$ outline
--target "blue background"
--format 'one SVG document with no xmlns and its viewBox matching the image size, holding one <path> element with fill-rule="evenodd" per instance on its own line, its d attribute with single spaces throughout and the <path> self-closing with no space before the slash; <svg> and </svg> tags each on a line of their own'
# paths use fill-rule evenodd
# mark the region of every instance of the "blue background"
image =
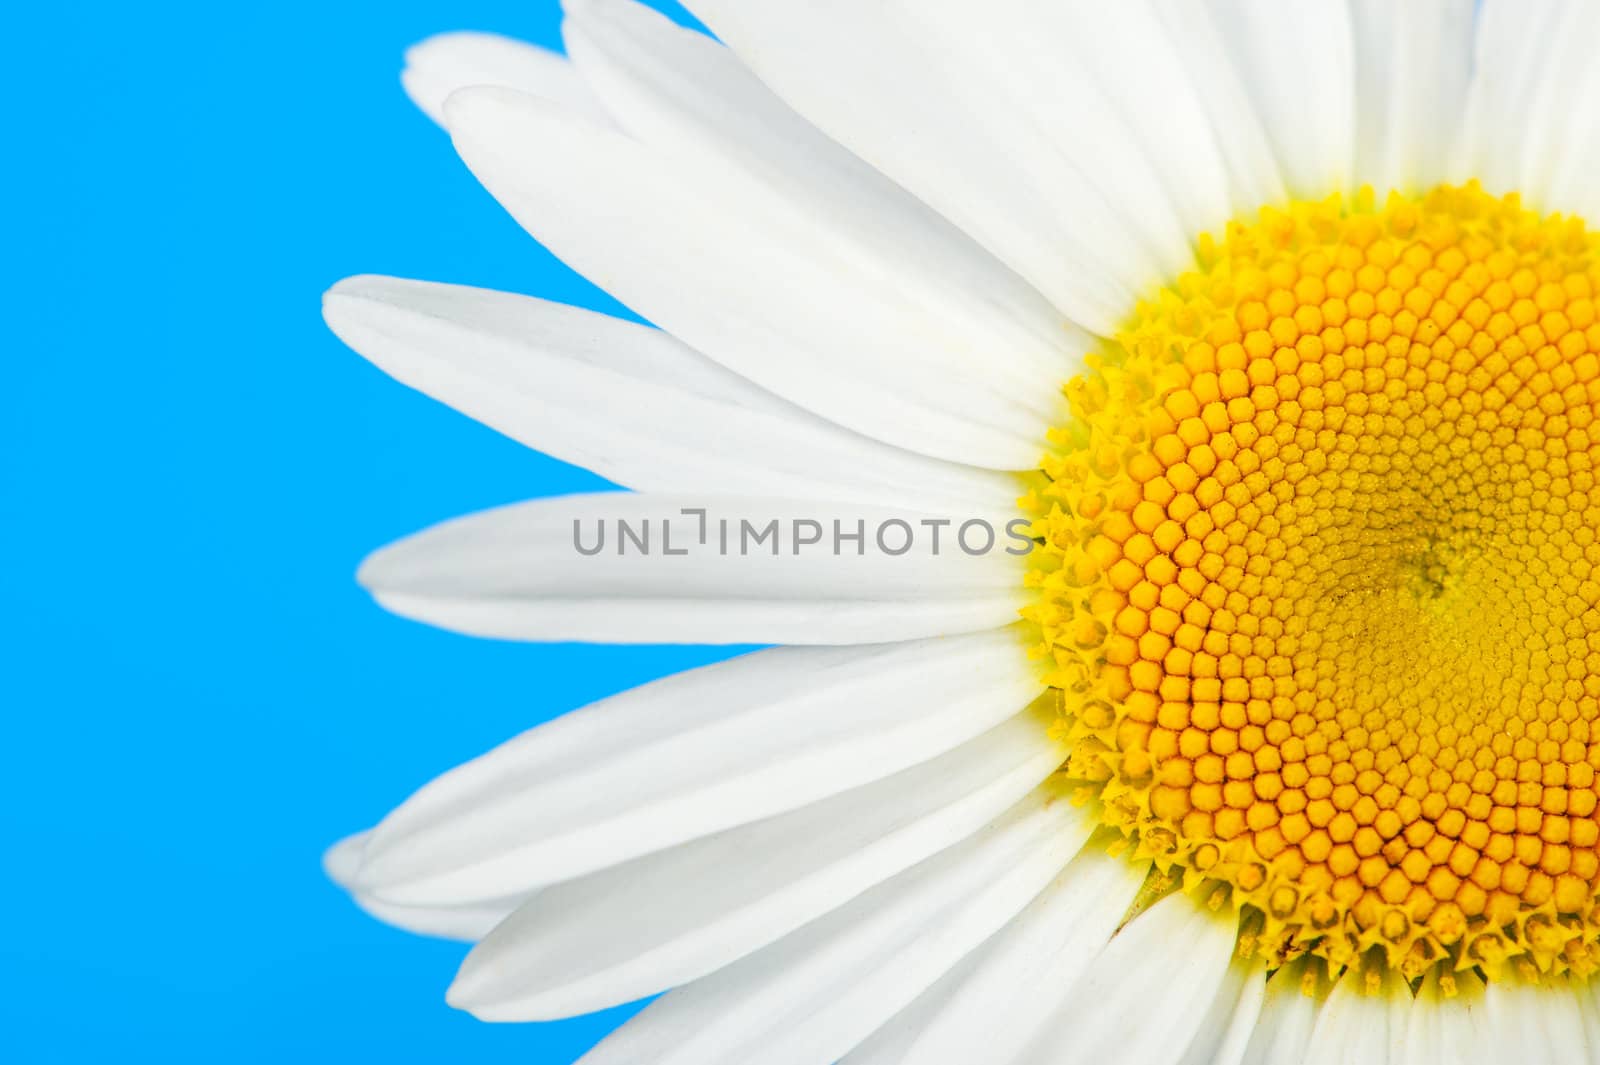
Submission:
<svg viewBox="0 0 1600 1065">
<path fill-rule="evenodd" d="M 487 1026 L 448 1009 L 442 995 L 465 948 L 408 936 L 367 919 L 321 876 L 320 851 L 343 834 L 367 826 L 427 778 L 538 722 L 620 688 L 714 656 L 705 650 L 517 646 L 465 640 L 385 616 L 351 579 L 364 553 L 434 521 L 515 499 L 597 487 L 597 479 L 522 448 L 381 376 L 324 331 L 319 294 L 345 274 L 378 272 L 506 288 L 614 311 L 616 305 L 538 248 L 481 190 L 397 84 L 403 48 L 437 30 L 486 28 L 557 46 L 558 0 L 332 3 L 291 0 L 270 5 L 31 5 L 8 14 L 10 48 L 0 78 L 7 106 L 4 383 L 0 385 L 0 759 L 0 903 L 0 1061 L 571 1062 L 621 1018 L 612 1014 L 545 1026 Z"/>
</svg>

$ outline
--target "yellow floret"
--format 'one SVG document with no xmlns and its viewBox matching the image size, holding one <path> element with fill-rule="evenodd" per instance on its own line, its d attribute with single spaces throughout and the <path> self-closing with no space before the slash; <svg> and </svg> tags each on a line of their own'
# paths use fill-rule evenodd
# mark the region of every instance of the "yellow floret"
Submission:
<svg viewBox="0 0 1600 1065">
<path fill-rule="evenodd" d="M 1199 267 L 1150 300 L 1065 390 L 1075 417 L 1056 434 L 1030 502 L 1036 509 L 1035 604 L 1028 612 L 1075 751 L 1068 770 L 1097 786 L 1105 819 L 1192 890 L 1226 885 L 1256 925 L 1254 948 L 1278 962 L 1308 951 L 1345 965 L 1374 948 L 1410 977 L 1439 965 L 1495 970 L 1510 959 L 1544 972 L 1587 971 L 1600 928 L 1600 483 L 1600 319 L 1600 239 L 1576 219 L 1540 215 L 1471 185 L 1376 204 L 1370 192 L 1272 211 L 1199 244 Z"/>
</svg>

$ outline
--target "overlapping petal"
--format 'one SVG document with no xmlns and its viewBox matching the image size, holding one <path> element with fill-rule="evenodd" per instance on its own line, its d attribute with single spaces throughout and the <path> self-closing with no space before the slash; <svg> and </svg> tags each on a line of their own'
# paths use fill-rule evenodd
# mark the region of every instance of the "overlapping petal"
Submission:
<svg viewBox="0 0 1600 1065">
<path fill-rule="evenodd" d="M 458 150 L 476 175 L 517 220 L 556 254 L 650 321 L 742 376 L 849 429 L 932 456 L 999 469 L 1026 469 L 1036 464 L 1045 431 L 1061 413 L 1058 374 L 947 317 L 845 224 L 828 212 L 727 167 L 698 165 L 505 88 L 472 88 L 455 93 L 447 105 L 447 122 Z M 1009 359 L 1032 372 L 1033 388 L 992 367 Z"/>
<path fill-rule="evenodd" d="M 994 60 L 984 52 L 985 25 L 952 35 L 912 4 L 824 0 L 800 5 L 777 0 L 694 0 L 688 5 L 779 95 L 829 135 L 943 213 L 1086 328 L 1112 333 L 1138 295 L 1186 258 L 1186 238 L 1164 198 L 1133 202 L 1118 193 L 1086 158 L 1072 156 L 995 82 Z M 1137 152 L 1119 140 L 1124 160 Z"/>
<path fill-rule="evenodd" d="M 361 832 L 345 838 L 327 850 L 324 856 L 324 869 L 331 880 L 351 893 L 352 898 L 361 908 L 376 919 L 415 934 L 471 942 L 480 940 L 531 897 L 531 893 L 522 893 L 503 899 L 479 900 L 459 905 L 398 905 L 384 901 L 362 890 L 358 878 L 369 832 Z"/>
<path fill-rule="evenodd" d="M 1085 848 L 1029 906 L 959 966 L 844 1060 L 846 1065 L 883 1065 L 941 1060 L 982 1061 L 989 1065 L 1010 1065 L 1032 1045 L 1065 998 L 1074 995 L 1099 954 L 1123 920 L 1143 880 L 1147 869 L 1122 857 L 1112 857 L 1091 846 Z"/>
<path fill-rule="evenodd" d="M 1318 986 L 1314 979 L 1322 964 L 1321 959 L 1303 958 L 1279 968 L 1267 981 L 1262 1006 L 1242 1059 L 1242 1065 L 1301 1065 L 1316 1024 L 1318 995 L 1326 997 L 1327 988 Z M 1312 970 L 1313 981 L 1308 991 L 1305 985 L 1308 969 Z"/>
<path fill-rule="evenodd" d="M 533 298 L 452 285 L 370 276 L 343 280 L 324 296 L 324 317 L 338 336 L 394 377 L 529 446 L 641 491 L 741 493 L 998 513 L 1012 505 L 1020 487 L 1010 476 L 909 453 L 841 428 L 783 401 L 710 361 L 660 330 Z"/>
<path fill-rule="evenodd" d="M 1356 115 L 1354 176 L 1357 183 L 1372 185 L 1380 193 L 1394 188 L 1415 196 L 1451 177 L 1451 160 L 1460 127 L 1470 73 L 1474 20 L 1474 0 L 1419 0 L 1397 3 L 1386 0 L 1352 0 L 1350 12 L 1355 41 Z"/>
<path fill-rule="evenodd" d="M 514 89 L 561 105 L 600 123 L 610 123 L 604 108 L 564 56 L 534 45 L 494 34 L 471 32 L 457 32 L 435 35 L 407 49 L 401 81 L 414 103 L 435 122 L 444 123 L 443 102 L 456 90 L 470 86 L 491 85 Z"/>
<path fill-rule="evenodd" d="M 539 727 L 429 784 L 383 822 L 368 840 L 356 884 L 366 894 L 400 905 L 459 905 L 509 897 L 828 798 L 936 757 L 1004 722 L 1036 697 L 1042 685 L 1025 662 L 1014 632 L 993 633 L 875 647 L 774 649 L 653 682 Z"/>
<path fill-rule="evenodd" d="M 1592 60 L 1592 43 L 1600 32 L 1600 9 L 1582 0 L 1485 0 L 1478 19 L 1473 63 L 1455 175 L 1458 179 L 1478 178 L 1495 193 L 1519 192 L 1540 209 L 1583 213 L 1592 220 L 1600 209 L 1600 186 L 1593 178 L 1600 160 L 1600 124 L 1593 119 L 1600 104 L 1600 76 Z"/>
<path fill-rule="evenodd" d="M 1230 961 L 1237 940 L 1237 918 L 1227 913 L 1214 913 L 1182 894 L 1165 897 L 1126 925 L 1093 959 L 1084 978 L 1062 994 L 1062 1003 L 1045 1027 L 1016 1060 L 1017 1065 L 1094 1065 L 1111 1059 L 1148 1065 L 1180 1065 L 1194 1041 L 1214 1035 L 1206 1029 L 1220 994 L 1238 998 L 1238 986 L 1230 979 Z"/>
<path fill-rule="evenodd" d="M 653 995 L 707 975 L 842 905 L 862 892 L 971 835 L 1002 814 L 1058 767 L 1064 755 L 1062 745 L 1048 738 L 1044 713 L 1026 712 L 936 759 L 821 802 L 547 889 L 495 931 L 470 955 L 450 994 L 464 1008 L 542 1020 L 591 1011 Z"/>
<path fill-rule="evenodd" d="M 1347 1065 L 1351 1062 L 1391 1065 L 1403 1062 L 1413 1000 L 1409 989 L 1399 976 L 1391 973 L 1382 975 L 1373 987 L 1373 974 L 1358 965 L 1346 969 L 1318 1009 L 1315 1023 L 1304 1053 L 1304 1065 Z"/>
<path fill-rule="evenodd" d="M 629 1065 L 645 1061 L 663 1065 L 748 1065 L 823 1065 L 837 1060 L 949 971 L 1039 894 L 1088 838 L 1094 824 L 1046 786 L 983 832 L 910 870 L 743 961 L 667 994 L 585 1056 L 584 1065 Z"/>
</svg>

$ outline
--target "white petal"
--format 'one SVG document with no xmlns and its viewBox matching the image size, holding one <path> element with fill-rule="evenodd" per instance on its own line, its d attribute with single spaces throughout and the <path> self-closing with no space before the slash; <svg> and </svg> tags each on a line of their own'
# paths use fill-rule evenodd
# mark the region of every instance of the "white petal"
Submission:
<svg viewBox="0 0 1600 1065">
<path fill-rule="evenodd" d="M 1281 183 L 1253 114 L 1230 112 L 1228 122 L 1240 129 L 1219 128 L 1212 117 L 1227 101 L 1206 99 L 1215 93 L 1215 81 L 1191 55 L 1201 47 L 1187 37 L 1174 35 L 1158 3 L 1135 0 L 1112 4 L 1079 1 L 1063 4 L 1048 0 L 1020 0 L 1023 15 L 1015 25 L 1024 31 L 1017 48 L 1035 60 L 1029 74 L 1046 87 L 1070 65 L 1049 59 L 1051 50 L 1068 52 L 1087 75 L 1084 93 L 1103 94 L 1115 104 L 1116 116 L 1157 176 L 1189 243 L 1201 232 L 1216 231 L 1234 215 L 1281 197 Z M 1029 103 L 1040 110 L 1039 121 L 1046 129 L 1088 121 L 1084 106 L 1060 107 L 1059 100 L 1035 94 Z M 1260 151 L 1240 150 L 1254 131 Z M 1120 172 L 1112 178 L 1114 188 L 1125 188 Z M 1035 32 L 1026 25 L 1032 20 L 1041 23 Z M 1105 159 L 1096 155 L 1097 171 Z M 1052 47 L 1036 48 L 1040 40 Z"/>
<path fill-rule="evenodd" d="M 1230 959 L 1237 941 L 1237 918 L 1212 912 L 1186 895 L 1176 894 L 1160 901 L 1127 924 L 1093 960 L 1084 979 L 1065 990 L 1065 1001 L 1027 1052 L 1015 1060 L 1033 1065 L 1096 1065 L 1109 1061 L 1157 1065 L 1177 1065 L 1207 1021 L 1211 1008 L 1227 982 Z"/>
<path fill-rule="evenodd" d="M 1064 415 L 1059 373 L 1043 371 L 971 329 L 953 330 L 904 276 L 862 251 L 854 236 L 803 203 L 738 171 L 687 166 L 668 154 L 513 91 L 479 88 L 454 93 L 447 108 L 449 129 L 464 160 L 501 203 L 553 252 L 639 313 L 713 359 L 771 391 L 858 432 L 936 457 L 1001 469 L 1027 469 L 1036 465 L 1047 430 Z M 1027 388 L 1016 382 L 1025 371 L 1031 376 Z M 994 366 L 1014 362 L 1008 373 Z"/>
<path fill-rule="evenodd" d="M 353 901 L 372 917 L 403 930 L 420 935 L 471 942 L 480 940 L 531 897 L 524 894 L 505 899 L 460 906 L 399 906 L 384 902 L 356 889 L 355 881 L 369 834 L 364 832 L 350 836 L 331 847 L 324 855 L 324 868 L 331 880 L 351 893 Z"/>
<path fill-rule="evenodd" d="M 1409 989 L 1396 976 L 1385 976 L 1376 992 L 1368 992 L 1365 974 L 1359 967 L 1351 967 L 1337 982 L 1319 1011 L 1303 1065 L 1348 1065 L 1354 1061 L 1366 1065 L 1395 1065 L 1402 1061 L 1412 999 Z"/>
<path fill-rule="evenodd" d="M 924 1061 L 980 1062 L 995 1065 L 1011 1062 L 1029 1046 L 1068 994 L 1088 972 L 1122 920 L 1144 880 L 1148 866 L 1087 846 L 1025 910 L 888 1026 L 847 1060 L 849 1065 L 865 1062 Z M 936 1010 L 923 1000 L 937 1001 Z"/>
<path fill-rule="evenodd" d="M 1031 549 L 1024 526 L 970 525 L 966 548 L 976 552 L 990 546 L 987 529 L 996 532 L 991 551 L 971 556 L 958 545 L 962 527 L 988 519 L 929 515 L 849 504 L 786 500 L 604 493 L 549 499 L 505 507 L 445 523 L 384 548 L 365 561 L 358 578 L 386 608 L 405 616 L 464 633 L 506 639 L 621 643 L 822 644 L 885 642 L 991 629 L 1011 623 L 1026 603 L 1020 559 L 1005 552 Z"/>
<path fill-rule="evenodd" d="M 1180 1065 L 1240 1065 L 1259 1020 L 1266 990 L 1267 972 L 1265 964 L 1258 959 L 1235 958 L 1219 986 L 1212 1006 L 1196 1033 Z"/>
<path fill-rule="evenodd" d="M 1473 70 L 1466 103 L 1457 167 L 1457 178 L 1478 178 L 1492 193 L 1525 192 L 1526 164 L 1534 162 L 1533 143 L 1536 131 L 1554 118 L 1537 112 L 1540 100 L 1562 50 L 1550 47 L 1561 38 L 1562 24 L 1578 18 L 1590 3 L 1561 0 L 1483 0 L 1477 24 Z M 1573 52 L 1585 55 L 1589 41 L 1568 37 Z"/>
<path fill-rule="evenodd" d="M 536 46 L 497 35 L 473 32 L 451 32 L 429 38 L 408 49 L 401 82 L 414 103 L 432 119 L 443 125 L 443 103 L 451 93 L 469 86 L 493 85 L 509 88 L 555 102 L 600 122 L 607 122 L 605 110 L 564 56 Z"/>
<path fill-rule="evenodd" d="M 1591 977 L 1586 986 L 1579 988 L 1578 993 L 1583 1026 L 1592 1056 L 1600 1056 L 1600 982 Z"/>
<path fill-rule="evenodd" d="M 908 1006 L 897 1013 L 839 1061 L 838 1065 L 915 1065 L 920 1059 L 913 1056 L 913 1048 L 923 1031 L 942 1014 L 952 996 L 982 965 L 983 946 L 964 958 L 943 977 Z"/>
<path fill-rule="evenodd" d="M 1593 62 L 1593 42 L 1600 37 L 1600 24 L 1594 4 L 1581 4 L 1576 19 L 1588 20 L 1572 34 L 1561 36 L 1559 74 L 1552 77 L 1548 110 L 1539 116 L 1548 126 L 1541 143 L 1548 155 L 1544 158 L 1529 153 L 1534 165 L 1546 171 L 1539 186 L 1546 208 L 1580 215 L 1592 225 L 1600 223 L 1600 183 L 1595 176 L 1600 170 L 1600 83 L 1600 65 Z"/>
<path fill-rule="evenodd" d="M 1162 205 L 1134 201 L 1098 187 L 1095 159 L 1066 154 L 1032 116 L 1014 107 L 1016 93 L 996 91 L 993 66 L 977 42 L 983 33 L 943 34 L 913 5 L 834 0 L 795 4 L 782 0 L 690 0 L 689 6 L 783 99 L 830 135 L 955 222 L 1082 325 L 1101 333 L 1114 332 L 1132 311 L 1136 297 L 1161 278 L 1185 250 Z"/>
<path fill-rule="evenodd" d="M 590 1012 L 653 995 L 701 977 L 749 954 L 976 831 L 1011 807 L 1060 765 L 1066 750 L 1047 735 L 1049 714 L 1029 711 L 933 761 L 791 813 L 738 828 L 548 889 L 501 927 L 469 956 L 451 992 L 452 1003 L 475 1012 L 534 1021 Z"/>
<path fill-rule="evenodd" d="M 1484 1030 L 1494 1061 L 1563 1062 L 1587 1062 L 1596 1060 L 1587 1040 L 1580 997 L 1586 989 L 1563 978 L 1547 977 L 1536 985 L 1514 979 L 1489 981 L 1484 994 Z"/>
<path fill-rule="evenodd" d="M 935 212 L 833 141 L 783 103 L 724 47 L 700 33 L 686 30 L 633 0 L 582 0 L 567 4 L 568 18 L 563 29 L 574 63 L 629 133 L 716 183 L 733 170 L 784 196 L 849 247 L 848 255 L 876 262 L 875 270 L 895 279 L 938 331 L 970 338 L 976 347 L 1005 354 L 985 361 L 988 373 L 1011 376 L 1018 388 L 1035 388 L 1041 371 L 1055 384 L 1077 370 L 1092 341 L 1068 329 L 1059 313 L 1033 289 Z"/>
<path fill-rule="evenodd" d="M 1397 1060 L 1397 1065 L 1493 1065 L 1494 1059 L 1488 1050 L 1484 1009 L 1484 985 L 1471 971 L 1455 975 L 1458 992 L 1447 998 L 1441 991 L 1437 974 L 1428 975 L 1421 986 L 1409 1014 L 1404 1054 Z"/>
<path fill-rule="evenodd" d="M 992 110 L 1015 115 L 1027 123 L 1024 134 L 1031 145 L 1053 149 L 1064 160 L 1091 160 L 1083 174 L 1127 222 L 1130 234 L 1143 239 L 1169 278 L 1192 266 L 1192 240 L 1199 232 L 1219 229 L 1234 213 L 1227 164 L 1171 40 L 1151 5 L 1139 2 L 1109 4 L 1047 0 L 989 0 L 978 20 L 971 5 L 960 0 L 900 0 L 894 5 L 941 42 L 968 91 Z"/>
<path fill-rule="evenodd" d="M 880 647 L 769 650 L 656 681 L 543 725 L 429 784 L 381 824 L 369 843 L 358 883 L 362 890 L 396 904 L 459 904 L 502 897 L 575 877 L 817 801 L 932 759 L 1010 718 L 1041 690 L 1015 632 L 997 633 Z"/>
<path fill-rule="evenodd" d="M 905 452 L 850 432 L 786 403 L 717 365 L 659 330 L 532 298 L 459 286 L 368 276 L 343 280 L 324 296 L 324 317 L 341 339 L 401 381 L 532 447 L 637 490 L 774 494 L 929 507 L 1000 510 L 1019 495 L 1015 478 Z"/>
<path fill-rule="evenodd" d="M 1458 133 L 1470 73 L 1475 0 L 1352 0 L 1351 13 L 1355 38 L 1357 105 L 1355 181 L 1373 185 L 1380 197 L 1391 188 L 1416 195 L 1447 179 L 1451 152 Z"/>
<path fill-rule="evenodd" d="M 1478 41 L 1477 64 L 1468 115 L 1469 152 L 1480 167 L 1486 184 L 1496 191 L 1516 191 L 1537 208 L 1582 214 L 1592 221 L 1600 210 L 1600 183 L 1594 179 L 1600 163 L 1600 74 L 1594 59 L 1595 42 L 1600 39 L 1600 7 L 1586 0 L 1541 0 L 1537 4 L 1489 0 L 1484 5 Z"/>
<path fill-rule="evenodd" d="M 1039 893 L 1088 837 L 1094 823 L 1045 787 L 984 832 L 912 869 L 750 957 L 661 998 L 585 1057 L 582 1065 L 748 1065 L 827 1065 L 852 1049 L 997 930 Z"/>
<path fill-rule="evenodd" d="M 1288 196 L 1266 129 L 1240 76 L 1228 57 L 1216 23 L 1206 5 L 1191 0 L 1151 0 L 1151 8 L 1164 27 L 1176 65 L 1182 68 L 1205 121 L 1225 161 L 1229 174 L 1234 214 L 1253 214 L 1261 205 L 1282 203 Z"/>
<path fill-rule="evenodd" d="M 1319 998 L 1304 992 L 1308 968 L 1314 973 L 1321 973 L 1323 963 L 1318 958 L 1306 957 L 1283 966 L 1267 981 L 1264 998 L 1257 1022 L 1242 1060 L 1242 1065 L 1302 1065 L 1315 1027 Z"/>
<path fill-rule="evenodd" d="M 1209 0 L 1224 45 L 1263 122 L 1291 194 L 1301 198 L 1320 198 L 1334 191 L 1350 189 L 1355 149 L 1355 62 L 1351 18 L 1347 0 L 1308 0 L 1292 3 L 1261 3 L 1256 0 Z"/>
</svg>

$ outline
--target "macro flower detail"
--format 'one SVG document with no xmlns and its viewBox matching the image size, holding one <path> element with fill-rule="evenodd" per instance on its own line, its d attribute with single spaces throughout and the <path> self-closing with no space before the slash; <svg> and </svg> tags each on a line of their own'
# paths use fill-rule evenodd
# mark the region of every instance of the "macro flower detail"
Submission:
<svg viewBox="0 0 1600 1065">
<path fill-rule="evenodd" d="M 325 296 L 329 326 L 382 369 L 518 440 L 633 490 L 527 502 L 444 523 L 375 553 L 359 577 L 387 609 L 458 632 L 503 639 L 776 646 L 626 691 L 536 728 L 425 786 L 381 823 L 330 850 L 327 870 L 370 913 L 403 928 L 475 942 L 448 997 L 484 1020 L 549 1021 L 662 995 L 587 1055 L 585 1063 L 1116 1063 L 1131 1065 L 1600 1061 L 1600 315 L 1600 85 L 1583 44 L 1600 34 L 1600 9 L 1581 3 L 1168 0 L 1107 4 L 694 0 L 714 40 L 624 0 L 569 0 L 563 56 L 485 34 L 446 34 L 412 50 L 403 82 L 487 189 L 536 238 L 651 324 L 641 325 L 517 295 L 393 278 L 352 277 Z"/>
<path fill-rule="evenodd" d="M 1245 903 L 1254 947 L 1278 962 L 1306 950 L 1347 966 L 1375 947 L 1406 976 L 1515 962 L 1540 972 L 1591 971 L 1593 886 L 1600 875 L 1591 708 L 1600 696 L 1600 498 L 1594 478 L 1600 459 L 1600 328 L 1592 298 L 1600 285 L 1600 241 L 1575 220 L 1544 217 L 1470 186 L 1375 204 L 1370 193 L 1272 211 L 1200 247 L 1198 269 L 1146 304 L 1112 350 L 1069 387 L 1076 416 L 1034 502 L 1050 562 L 1034 572 L 1042 602 L 1027 613 L 1039 623 L 1073 751 L 1068 776 L 1097 783 L 1110 820 L 1139 838 L 1141 852 Z"/>
</svg>

